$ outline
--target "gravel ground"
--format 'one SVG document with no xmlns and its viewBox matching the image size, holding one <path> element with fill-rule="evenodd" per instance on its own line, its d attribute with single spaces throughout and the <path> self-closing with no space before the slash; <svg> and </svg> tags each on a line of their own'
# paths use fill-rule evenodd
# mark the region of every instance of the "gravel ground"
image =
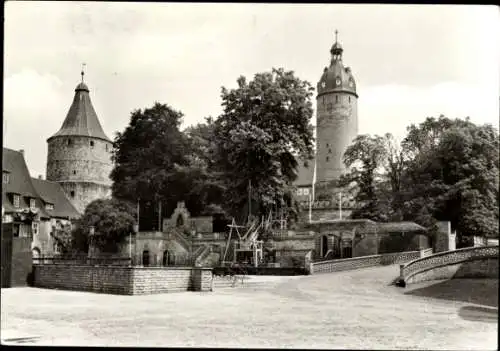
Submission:
<svg viewBox="0 0 500 351">
<path fill-rule="evenodd" d="M 337 348 L 358 349 L 411 349 L 496 350 L 498 319 L 498 279 L 467 279 L 411 285 L 405 289 L 389 285 L 399 273 L 399 267 L 395 265 L 289 279 L 265 277 L 270 285 L 205 292 L 192 292 L 142 296 L 122 296 L 31 288 L 1 289 L 1 330 L 2 344 L 69 346 L 190 347 L 288 348 L 329 349 Z"/>
</svg>

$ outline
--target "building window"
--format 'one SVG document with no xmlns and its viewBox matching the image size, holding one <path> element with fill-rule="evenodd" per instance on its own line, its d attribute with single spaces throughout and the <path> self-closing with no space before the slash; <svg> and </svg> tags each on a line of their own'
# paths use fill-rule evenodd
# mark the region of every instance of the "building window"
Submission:
<svg viewBox="0 0 500 351">
<path fill-rule="evenodd" d="M 14 207 L 19 208 L 20 206 L 20 196 L 15 194 L 14 196 L 13 194 L 13 201 Z"/>
<path fill-rule="evenodd" d="M 305 195 L 309 195 L 309 188 L 304 188 L 303 191 L 304 196 Z"/>
<path fill-rule="evenodd" d="M 93 148 L 94 146 L 94 141 L 90 141 L 90 147 Z"/>
<path fill-rule="evenodd" d="M 303 189 L 299 188 L 298 190 L 297 188 L 297 195 L 300 196 L 303 194 Z"/>
<path fill-rule="evenodd" d="M 3 172 L 3 184 L 8 184 L 10 180 L 10 174 L 7 172 Z"/>
<path fill-rule="evenodd" d="M 70 195 L 73 199 L 75 196 L 75 192 L 73 191 L 72 192 L 71 190 Z"/>
<path fill-rule="evenodd" d="M 36 209 L 36 200 L 34 199 L 30 199 L 30 209 L 32 210 Z"/>
<path fill-rule="evenodd" d="M 37 235 L 38 234 L 39 224 L 38 222 L 33 222 L 32 225 L 33 235 Z"/>
</svg>

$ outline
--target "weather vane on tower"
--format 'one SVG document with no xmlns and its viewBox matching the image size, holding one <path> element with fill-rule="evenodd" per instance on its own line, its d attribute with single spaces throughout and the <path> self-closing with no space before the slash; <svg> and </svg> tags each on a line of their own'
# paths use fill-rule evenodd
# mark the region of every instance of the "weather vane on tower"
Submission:
<svg viewBox="0 0 500 351">
<path fill-rule="evenodd" d="M 86 63 L 82 63 L 81 78 L 82 76 L 82 84 L 84 81 L 84 76 L 85 72 L 84 74 L 84 69 L 86 65 Z"/>
</svg>

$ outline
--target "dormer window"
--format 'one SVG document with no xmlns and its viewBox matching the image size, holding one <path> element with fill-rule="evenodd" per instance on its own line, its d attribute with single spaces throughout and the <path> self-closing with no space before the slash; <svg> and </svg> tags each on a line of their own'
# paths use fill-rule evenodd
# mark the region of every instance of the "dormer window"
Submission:
<svg viewBox="0 0 500 351">
<path fill-rule="evenodd" d="M 9 172 L 5 171 L 3 173 L 3 184 L 9 184 L 10 180 L 10 176 Z"/>
<path fill-rule="evenodd" d="M 45 208 L 47 210 L 53 210 L 54 208 L 54 204 L 50 203 L 46 203 Z"/>
<path fill-rule="evenodd" d="M 30 208 L 31 210 L 35 210 L 36 208 L 36 200 L 32 198 L 31 200 L 30 198 Z"/>
<path fill-rule="evenodd" d="M 16 194 L 14 194 L 13 197 L 13 204 L 15 208 L 19 208 L 20 206 L 20 196 Z"/>
</svg>

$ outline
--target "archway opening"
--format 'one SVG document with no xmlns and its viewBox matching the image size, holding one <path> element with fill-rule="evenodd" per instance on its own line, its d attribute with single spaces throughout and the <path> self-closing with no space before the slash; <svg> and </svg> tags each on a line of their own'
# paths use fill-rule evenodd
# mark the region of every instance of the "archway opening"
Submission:
<svg viewBox="0 0 500 351">
<path fill-rule="evenodd" d="M 149 251 L 144 249 L 142 257 L 142 262 L 143 266 L 149 266 L 150 264 L 150 258 Z"/>
<path fill-rule="evenodd" d="M 322 257 L 325 257 L 328 251 L 328 239 L 327 235 L 323 235 L 321 239 L 321 249 Z"/>
<path fill-rule="evenodd" d="M 184 221 L 183 216 L 179 214 L 176 221 L 176 226 L 179 227 L 183 226 L 184 225 Z"/>
</svg>

